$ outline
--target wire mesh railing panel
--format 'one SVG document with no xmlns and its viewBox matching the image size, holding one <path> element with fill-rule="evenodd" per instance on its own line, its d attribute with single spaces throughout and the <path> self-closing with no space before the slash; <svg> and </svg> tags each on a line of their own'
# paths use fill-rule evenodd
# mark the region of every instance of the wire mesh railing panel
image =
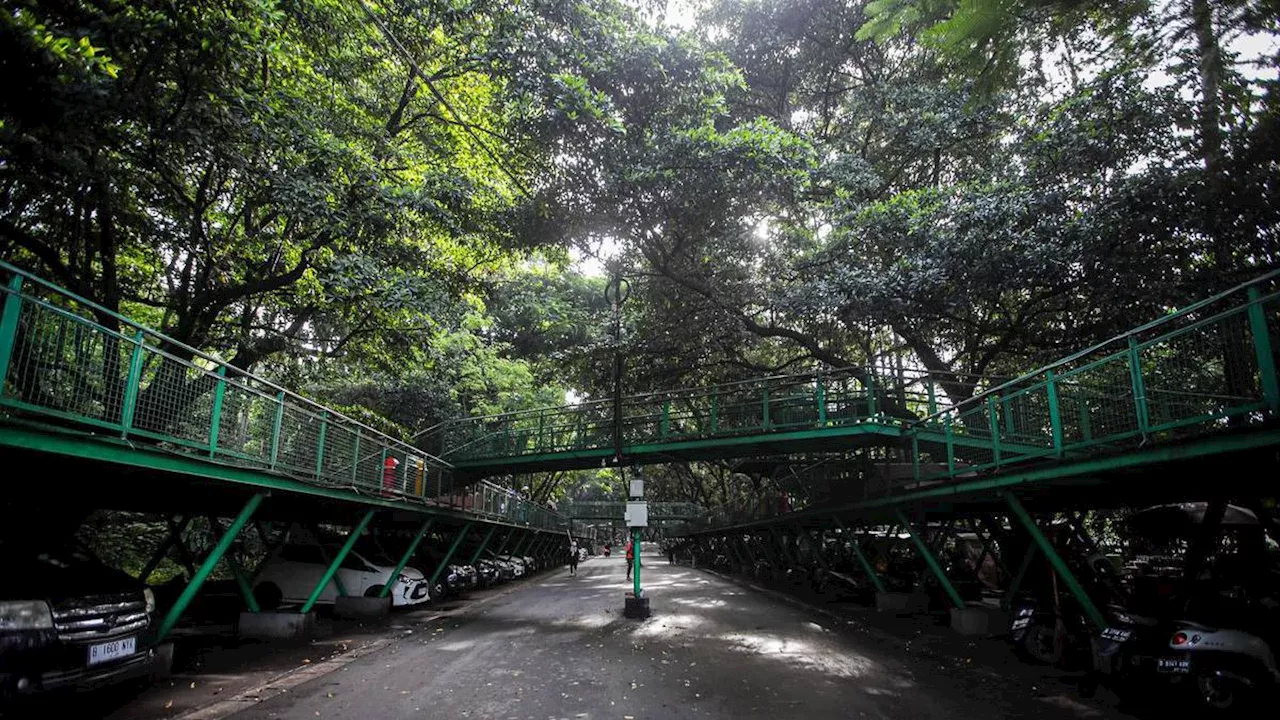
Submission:
<svg viewBox="0 0 1280 720">
<path fill-rule="evenodd" d="M 260 467 L 270 466 L 271 443 L 277 406 L 275 397 L 255 391 L 236 382 L 224 382 L 224 386 L 216 454 L 227 455 Z"/>
</svg>

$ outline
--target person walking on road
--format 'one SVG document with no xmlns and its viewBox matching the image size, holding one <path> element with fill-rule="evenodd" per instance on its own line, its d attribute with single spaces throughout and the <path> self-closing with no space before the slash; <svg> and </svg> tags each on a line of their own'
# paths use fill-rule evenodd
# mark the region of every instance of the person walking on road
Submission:
<svg viewBox="0 0 1280 720">
<path fill-rule="evenodd" d="M 569 567 L 571 576 L 575 576 L 579 560 L 579 552 L 576 540 L 571 539 L 569 545 Z"/>
<path fill-rule="evenodd" d="M 626 565 L 626 579 L 631 580 L 635 555 L 634 543 L 632 540 L 628 540 L 625 553 Z"/>
</svg>

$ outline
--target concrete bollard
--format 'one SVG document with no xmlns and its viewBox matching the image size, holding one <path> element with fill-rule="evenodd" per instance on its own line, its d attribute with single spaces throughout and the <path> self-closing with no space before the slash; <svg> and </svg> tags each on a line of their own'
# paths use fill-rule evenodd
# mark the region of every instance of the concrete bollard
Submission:
<svg viewBox="0 0 1280 720">
<path fill-rule="evenodd" d="M 995 608 L 970 606 L 963 608 L 952 608 L 950 612 L 951 628 L 962 635 L 973 636 L 985 636 L 1006 632 L 1009 626 L 1009 617 L 1007 613 Z"/>
<path fill-rule="evenodd" d="M 241 612 L 238 623 L 238 634 L 242 637 L 264 639 L 298 639 L 307 637 L 314 633 L 316 626 L 315 612 L 304 613 L 266 612 L 255 613 Z"/>
<path fill-rule="evenodd" d="M 392 603 L 391 597 L 380 598 L 375 597 L 339 595 L 335 601 L 334 613 L 337 617 L 349 619 L 364 620 L 381 620 L 389 616 Z"/>
</svg>

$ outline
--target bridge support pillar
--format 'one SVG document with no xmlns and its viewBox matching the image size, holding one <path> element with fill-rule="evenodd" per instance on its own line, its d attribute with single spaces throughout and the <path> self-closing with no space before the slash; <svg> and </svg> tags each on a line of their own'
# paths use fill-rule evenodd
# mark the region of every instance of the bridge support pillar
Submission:
<svg viewBox="0 0 1280 720">
<path fill-rule="evenodd" d="M 343 546 L 331 561 L 325 572 L 300 610 L 300 614 L 306 614 L 311 611 L 328 584 L 336 578 L 337 571 L 352 549 L 360 536 L 367 527 L 374 514 L 374 510 L 368 510 L 349 534 Z M 339 595 L 346 594 L 339 584 Z"/>
<path fill-rule="evenodd" d="M 461 529 L 446 553 L 429 579 L 429 587 L 434 588 L 438 579 L 447 567 L 458 548 L 469 532 L 472 524 L 469 520 Z"/>
<path fill-rule="evenodd" d="M 1004 497 L 1014 515 L 1032 537 L 1036 547 L 1042 552 L 1069 589 L 1090 621 L 1099 629 L 1105 629 L 1107 625 L 1104 617 L 1077 579 L 1018 499 L 1011 493 L 1005 493 Z"/>
<path fill-rule="evenodd" d="M 251 518 L 265 498 L 266 493 L 256 493 L 246 503 L 235 519 L 219 539 L 212 550 L 163 619 L 157 631 L 157 639 L 162 640 L 170 633 L 204 583 L 231 546 L 235 538 Z"/>
<path fill-rule="evenodd" d="M 947 595 L 954 608 L 965 608 L 965 602 L 951 583 L 939 563 L 921 535 L 914 528 L 907 517 L 901 510 L 897 510 L 896 515 L 899 521 L 906 529 L 918 551 Z"/>
<path fill-rule="evenodd" d="M 378 594 L 378 598 L 388 598 L 393 585 L 399 580 L 400 574 L 435 521 L 435 517 L 428 517 L 415 535 L 398 562 L 394 570 Z"/>
<path fill-rule="evenodd" d="M 880 606 L 879 595 L 887 593 L 883 583 L 862 551 L 856 537 L 837 519 L 836 524 L 840 528 L 842 537 L 847 537 L 850 547 L 864 572 L 875 588 L 877 593 L 877 610 Z"/>
</svg>

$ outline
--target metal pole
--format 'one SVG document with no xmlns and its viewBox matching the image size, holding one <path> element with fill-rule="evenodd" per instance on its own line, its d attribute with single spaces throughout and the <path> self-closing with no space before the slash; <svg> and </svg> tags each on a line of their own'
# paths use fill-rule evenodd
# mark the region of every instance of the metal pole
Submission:
<svg viewBox="0 0 1280 720">
<path fill-rule="evenodd" d="M 368 510 L 362 517 L 358 524 L 349 534 L 345 543 L 333 559 L 320 580 L 300 610 L 302 614 L 310 612 L 329 583 L 335 576 L 341 564 L 353 548 L 359 537 L 368 525 L 374 514 L 375 510 Z"/>
<path fill-rule="evenodd" d="M 257 613 L 261 611 L 260 607 L 252 592 L 249 580 L 239 562 L 235 559 L 234 554 L 227 554 L 226 560 L 247 608 L 253 613 Z M 210 537 L 216 544 L 218 537 L 215 531 L 222 531 L 221 526 L 213 516 L 206 516 Z"/>
<path fill-rule="evenodd" d="M 842 532 L 842 537 L 847 536 L 851 548 L 857 560 L 877 591 L 881 593 L 887 592 L 883 583 L 862 551 L 858 542 L 841 522 L 837 518 L 836 523 L 840 528 Z"/>
<path fill-rule="evenodd" d="M 481 543 L 473 554 L 468 562 L 469 565 L 474 565 L 492 538 L 498 526 L 491 526 L 488 532 Z"/>
<path fill-rule="evenodd" d="M 444 557 L 439 564 L 429 580 L 429 586 L 434 587 L 440 575 L 446 567 L 459 546 L 470 530 L 472 524 L 469 520 L 460 531 Z"/>
<path fill-rule="evenodd" d="M 179 520 L 176 526 L 171 524 L 168 533 L 152 555 L 137 578 L 145 584 L 150 576 L 167 555 L 177 538 L 186 528 L 190 518 L 185 516 Z"/>
<path fill-rule="evenodd" d="M 15 274 L 9 279 L 3 309 L 0 313 L 0 394 L 3 394 L 8 369 L 16 341 L 17 330 L 19 325 L 21 306 L 23 299 L 21 295 L 23 276 Z"/>
<path fill-rule="evenodd" d="M 915 530 L 901 509 L 894 511 L 900 523 L 903 524 L 917 549 L 936 578 L 942 586 L 955 608 L 965 608 L 965 602 L 947 578 L 941 566 L 922 538 Z"/>
<path fill-rule="evenodd" d="M 236 537 L 261 504 L 266 493 L 257 493 L 250 498 L 232 523 L 222 535 L 218 542 L 163 619 L 157 632 L 157 640 L 162 640 L 169 634 L 200 588 L 229 548 Z"/>
<path fill-rule="evenodd" d="M 418 547 L 420 543 L 433 524 L 436 518 L 433 516 L 426 519 L 403 554 L 387 581 L 379 592 L 378 597 L 383 598 L 388 596 L 393 585 L 399 578 L 400 574 Z"/>
<path fill-rule="evenodd" d="M 639 527 L 633 530 L 633 546 L 634 550 L 633 557 L 633 579 L 634 597 L 641 598 L 640 568 L 641 566 L 640 559 L 640 539 L 641 535 Z"/>
<path fill-rule="evenodd" d="M 1100 629 L 1105 629 L 1107 625 L 1104 617 L 1062 558 L 1052 546 L 1021 503 L 1013 494 L 1005 492 L 1004 496 L 1008 505 L 1049 561 L 1054 569 L 1066 584 L 1092 623 Z"/>
</svg>

